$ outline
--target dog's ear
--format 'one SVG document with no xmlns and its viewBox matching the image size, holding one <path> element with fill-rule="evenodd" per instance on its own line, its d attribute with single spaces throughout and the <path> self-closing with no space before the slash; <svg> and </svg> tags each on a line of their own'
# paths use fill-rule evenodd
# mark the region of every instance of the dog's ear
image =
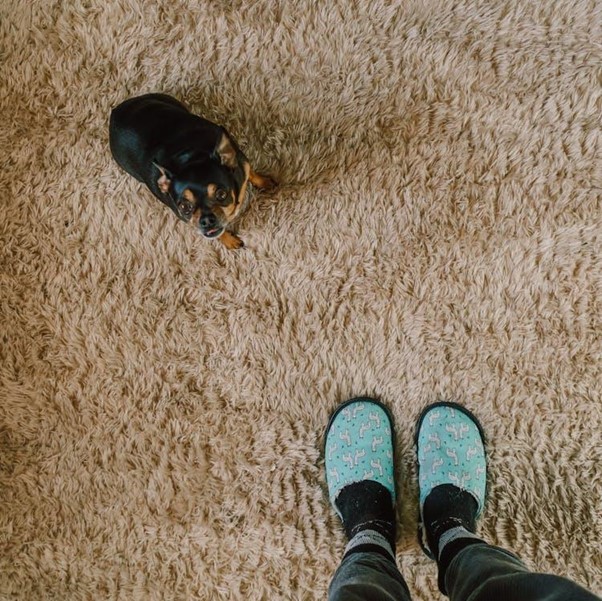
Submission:
<svg viewBox="0 0 602 601">
<path fill-rule="evenodd" d="M 168 193 L 171 182 L 173 178 L 173 174 L 168 170 L 157 163 L 153 161 L 153 165 L 158 169 L 161 174 L 157 181 L 157 184 L 161 192 Z"/>
<path fill-rule="evenodd" d="M 237 152 L 231 140 L 225 132 L 223 132 L 219 140 L 213 153 L 214 156 L 219 158 L 222 164 L 230 168 L 234 169 L 238 166 L 237 159 Z"/>
</svg>

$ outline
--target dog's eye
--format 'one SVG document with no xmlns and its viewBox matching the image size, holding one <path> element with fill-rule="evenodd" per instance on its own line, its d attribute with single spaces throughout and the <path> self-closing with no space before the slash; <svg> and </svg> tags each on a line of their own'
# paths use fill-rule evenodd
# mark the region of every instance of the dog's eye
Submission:
<svg viewBox="0 0 602 601">
<path fill-rule="evenodd" d="M 215 196 L 217 201 L 221 203 L 224 203 L 228 198 L 228 194 L 226 190 L 224 189 L 218 189 L 216 192 Z"/>
<path fill-rule="evenodd" d="M 178 207 L 180 211 L 183 215 L 188 216 L 192 213 L 193 208 L 191 203 L 187 201 L 181 201 L 178 205 Z"/>
</svg>

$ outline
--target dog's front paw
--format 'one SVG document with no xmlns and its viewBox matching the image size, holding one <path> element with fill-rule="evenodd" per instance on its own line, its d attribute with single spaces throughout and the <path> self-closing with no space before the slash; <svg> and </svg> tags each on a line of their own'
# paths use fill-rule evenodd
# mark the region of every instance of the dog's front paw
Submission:
<svg viewBox="0 0 602 601">
<path fill-rule="evenodd" d="M 276 181 L 272 177 L 263 175 L 251 171 L 250 180 L 253 185 L 258 188 L 262 190 L 268 191 L 274 189 L 278 185 Z"/>
<path fill-rule="evenodd" d="M 244 247 L 244 242 L 237 236 L 227 231 L 223 231 L 225 232 L 219 237 L 219 241 L 229 250 L 236 250 Z"/>
<path fill-rule="evenodd" d="M 262 182 L 261 190 L 266 191 L 271 191 L 277 187 L 278 186 L 278 182 L 274 179 L 273 178 L 268 176 L 264 176 Z"/>
</svg>

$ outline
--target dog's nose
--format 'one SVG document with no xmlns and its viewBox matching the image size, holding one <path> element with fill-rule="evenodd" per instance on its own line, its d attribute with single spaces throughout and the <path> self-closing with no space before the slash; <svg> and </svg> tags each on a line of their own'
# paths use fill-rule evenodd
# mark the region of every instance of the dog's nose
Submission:
<svg viewBox="0 0 602 601">
<path fill-rule="evenodd" d="M 199 223 L 201 228 L 205 230 L 211 229 L 215 227 L 217 223 L 215 216 L 212 214 L 208 214 L 201 216 Z"/>
</svg>

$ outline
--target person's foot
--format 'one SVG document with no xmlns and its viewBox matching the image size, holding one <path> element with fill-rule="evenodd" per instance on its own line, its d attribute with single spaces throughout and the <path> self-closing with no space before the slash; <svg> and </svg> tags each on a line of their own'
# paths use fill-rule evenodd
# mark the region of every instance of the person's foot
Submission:
<svg viewBox="0 0 602 601">
<path fill-rule="evenodd" d="M 420 542 L 425 552 L 432 558 L 441 558 L 443 548 L 455 541 L 480 540 L 475 535 L 476 521 L 484 506 L 486 487 L 486 459 L 482 429 L 476 418 L 466 409 L 454 403 L 437 403 L 426 408 L 419 420 L 416 435 L 420 500 Z"/>
<path fill-rule="evenodd" d="M 342 521 L 349 543 L 346 553 L 381 545 L 394 557 L 395 541 L 395 489 L 393 447 L 393 430 L 392 419 L 387 409 L 378 401 L 368 398 L 355 398 L 339 406 L 330 419 L 325 438 L 325 467 L 330 501 Z"/>
</svg>

